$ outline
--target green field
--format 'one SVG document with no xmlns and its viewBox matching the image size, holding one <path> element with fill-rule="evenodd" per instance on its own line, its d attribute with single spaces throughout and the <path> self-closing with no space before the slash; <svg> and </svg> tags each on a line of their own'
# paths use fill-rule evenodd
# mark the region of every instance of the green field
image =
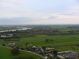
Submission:
<svg viewBox="0 0 79 59">
<path fill-rule="evenodd" d="M 26 37 L 20 38 L 20 41 L 16 43 L 20 46 L 23 47 L 27 44 L 26 43 L 38 46 L 46 46 L 55 48 L 60 51 L 65 50 L 70 50 L 79 51 L 79 35 L 78 34 L 76 35 L 50 35 L 52 36 L 44 35 L 37 35 L 30 37 Z M 48 39 L 48 42 L 45 42 L 46 39 Z"/>
<path fill-rule="evenodd" d="M 66 51 L 67 50 L 72 51 L 70 50 L 79 52 L 79 34 L 74 34 L 76 35 L 38 35 L 30 36 L 26 36 L 18 38 L 16 38 L 20 40 L 19 41 L 15 41 L 18 46 L 21 47 L 25 47 L 27 43 L 29 46 L 31 44 L 37 46 L 45 46 L 55 48 L 59 51 Z M 0 59 L 13 59 L 13 57 L 10 52 L 10 50 L 5 47 L 1 47 L 0 45 Z M 28 58 L 29 59 L 33 59 L 31 58 L 38 59 L 43 59 L 41 57 L 31 53 L 25 52 L 20 52 L 22 53 L 18 56 L 21 56 L 26 59 Z M 6 43 L 6 44 L 10 42 L 11 41 L 6 41 L 0 40 L 0 44 Z M 46 41 L 47 38 L 48 41 Z M 31 56 L 30 58 L 28 57 Z M 33 56 L 33 57 L 32 58 L 32 56 Z"/>
<path fill-rule="evenodd" d="M 12 59 L 11 52 L 10 54 L 10 50 L 4 47 L 0 46 L 0 59 Z"/>
<path fill-rule="evenodd" d="M 21 53 L 17 56 L 13 56 L 10 51 L 11 50 L 5 47 L 1 46 L 0 47 L 0 59 L 17 59 L 19 55 L 20 59 L 43 59 L 43 58 L 39 56 L 32 53 L 30 53 L 26 51 L 25 53 L 25 51 L 19 52 Z"/>
</svg>

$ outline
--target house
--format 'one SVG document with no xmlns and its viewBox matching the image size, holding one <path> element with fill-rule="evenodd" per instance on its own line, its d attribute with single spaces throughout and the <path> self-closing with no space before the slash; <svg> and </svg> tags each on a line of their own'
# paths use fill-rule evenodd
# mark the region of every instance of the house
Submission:
<svg viewBox="0 0 79 59">
<path fill-rule="evenodd" d="M 3 38 L 8 38 L 13 37 L 13 34 L 1 34 L 0 37 Z"/>
<path fill-rule="evenodd" d="M 65 51 L 61 52 L 58 52 L 58 56 L 59 56 L 70 59 L 77 59 L 78 58 L 78 54 L 76 52 L 70 51 Z"/>
<path fill-rule="evenodd" d="M 16 43 L 15 42 L 11 42 L 7 44 L 9 45 L 8 46 L 12 48 L 16 47 Z"/>
</svg>

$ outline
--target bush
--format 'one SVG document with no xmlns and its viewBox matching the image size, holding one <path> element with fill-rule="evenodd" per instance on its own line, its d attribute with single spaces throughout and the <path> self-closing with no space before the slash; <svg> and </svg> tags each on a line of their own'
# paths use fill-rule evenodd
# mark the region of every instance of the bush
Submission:
<svg viewBox="0 0 79 59">
<path fill-rule="evenodd" d="M 16 55 L 20 54 L 20 52 L 18 48 L 16 47 L 17 48 L 13 48 L 11 51 L 12 55 Z"/>
</svg>

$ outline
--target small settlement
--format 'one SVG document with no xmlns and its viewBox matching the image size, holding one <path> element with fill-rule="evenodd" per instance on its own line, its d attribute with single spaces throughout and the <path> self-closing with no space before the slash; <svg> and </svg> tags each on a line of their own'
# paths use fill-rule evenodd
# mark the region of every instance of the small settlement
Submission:
<svg viewBox="0 0 79 59">
<path fill-rule="evenodd" d="M 73 51 L 63 51 L 59 52 L 54 48 L 45 47 L 41 47 L 30 45 L 25 48 L 18 48 L 21 50 L 26 50 L 32 52 L 34 52 L 41 55 L 46 59 L 78 59 L 78 53 Z M 16 43 L 12 42 L 7 45 L 12 48 L 16 48 Z"/>
</svg>

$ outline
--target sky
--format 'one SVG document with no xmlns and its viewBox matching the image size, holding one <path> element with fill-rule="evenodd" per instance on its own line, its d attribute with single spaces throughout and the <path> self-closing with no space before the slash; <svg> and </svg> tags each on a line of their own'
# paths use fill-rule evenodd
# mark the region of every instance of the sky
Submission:
<svg viewBox="0 0 79 59">
<path fill-rule="evenodd" d="M 13 25 L 28 24 L 79 24 L 79 0 L 0 0 L 0 25 L 11 25 L 15 24 Z"/>
</svg>

